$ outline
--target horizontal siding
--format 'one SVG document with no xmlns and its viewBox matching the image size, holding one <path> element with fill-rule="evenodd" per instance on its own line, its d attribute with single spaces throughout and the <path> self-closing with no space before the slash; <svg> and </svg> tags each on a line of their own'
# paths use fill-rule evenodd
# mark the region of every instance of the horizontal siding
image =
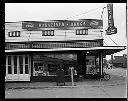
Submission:
<svg viewBox="0 0 128 101">
<path fill-rule="evenodd" d="M 22 24 L 20 23 L 6 23 L 5 25 L 5 29 L 6 33 L 13 31 L 21 31 L 22 29 Z"/>
<path fill-rule="evenodd" d="M 78 37 L 69 37 L 63 38 L 65 37 L 60 37 L 58 38 L 43 38 L 45 39 L 41 38 L 33 38 L 35 39 L 30 38 L 29 41 L 62 41 L 75 40 L 91 40 L 102 39 L 102 37 L 80 37 L 82 38 Z M 9 39 L 6 39 L 6 42 L 19 42 L 28 41 L 28 38 L 13 38 Z"/>
<path fill-rule="evenodd" d="M 76 35 L 76 30 L 55 30 L 54 32 L 54 36 L 42 36 L 42 31 L 28 31 L 22 30 L 22 26 L 21 25 L 23 24 L 19 23 L 13 23 L 12 25 L 10 24 L 6 24 L 5 33 L 5 42 L 17 42 L 28 41 L 29 38 L 29 41 L 58 41 L 73 40 L 92 40 L 99 39 L 103 39 L 103 38 L 100 31 L 102 29 L 88 29 L 88 35 Z M 21 31 L 21 37 L 8 37 L 8 32 L 10 32 L 11 31 Z"/>
</svg>

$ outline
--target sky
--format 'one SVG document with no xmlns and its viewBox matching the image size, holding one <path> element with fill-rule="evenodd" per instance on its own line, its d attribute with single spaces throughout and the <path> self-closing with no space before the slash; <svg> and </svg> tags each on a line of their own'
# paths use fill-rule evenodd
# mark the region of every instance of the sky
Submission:
<svg viewBox="0 0 128 101">
<path fill-rule="evenodd" d="M 87 19 L 103 19 L 103 31 L 105 32 L 106 28 L 107 29 L 108 22 L 107 8 L 103 8 L 106 7 L 107 7 L 107 3 L 5 3 L 5 22 L 9 22 L 24 21 L 35 21 L 54 20 L 70 20 Z M 117 29 L 117 34 L 109 35 L 107 35 L 104 32 L 103 34 L 105 44 L 103 45 L 113 46 L 117 46 L 117 45 L 121 46 L 125 46 L 127 45 L 126 30 L 126 3 L 113 3 L 113 8 L 114 24 Z M 120 55 L 127 54 L 127 50 L 123 50 L 125 51 L 119 52 L 114 54 L 114 56 Z M 110 59 L 110 56 L 107 56 L 107 59 Z M 114 42 L 112 41 L 113 39 L 114 41 Z M 101 17 L 102 14 L 102 18 Z"/>
</svg>

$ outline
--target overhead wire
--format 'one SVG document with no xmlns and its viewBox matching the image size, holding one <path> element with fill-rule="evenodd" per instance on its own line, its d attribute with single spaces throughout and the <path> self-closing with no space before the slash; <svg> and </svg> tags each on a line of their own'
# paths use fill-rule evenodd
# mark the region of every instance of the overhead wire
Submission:
<svg viewBox="0 0 128 101">
<path fill-rule="evenodd" d="M 78 16 L 89 13 L 98 9 L 104 6 L 103 4 L 102 6 L 100 6 L 96 8 L 90 10 L 83 13 L 79 14 L 69 17 L 65 18 L 68 19 L 73 18 L 77 16 Z"/>
</svg>

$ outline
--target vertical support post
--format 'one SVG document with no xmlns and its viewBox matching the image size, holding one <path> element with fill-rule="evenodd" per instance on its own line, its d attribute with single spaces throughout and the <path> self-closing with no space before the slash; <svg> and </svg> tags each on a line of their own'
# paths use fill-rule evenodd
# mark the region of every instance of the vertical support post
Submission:
<svg viewBox="0 0 128 101">
<path fill-rule="evenodd" d="M 78 54 L 77 52 L 77 64 L 78 68 L 81 67 L 80 69 L 83 69 L 79 71 L 81 71 L 80 75 L 81 73 L 85 78 L 86 74 L 86 52 L 81 52 L 81 50 Z"/>
<path fill-rule="evenodd" d="M 71 67 L 71 74 L 72 86 L 74 86 L 74 83 L 73 72 L 74 69 Z"/>
<path fill-rule="evenodd" d="M 99 55 L 99 61 L 100 71 L 100 75 L 103 75 L 103 56 L 101 52 Z"/>
<path fill-rule="evenodd" d="M 84 79 L 86 76 L 86 52 L 82 52 L 82 57 L 83 55 L 82 62 L 83 67 Z"/>
<path fill-rule="evenodd" d="M 30 55 L 31 65 L 30 69 L 31 67 L 31 72 L 30 83 L 32 81 L 33 73 L 33 54 L 31 53 Z"/>
</svg>

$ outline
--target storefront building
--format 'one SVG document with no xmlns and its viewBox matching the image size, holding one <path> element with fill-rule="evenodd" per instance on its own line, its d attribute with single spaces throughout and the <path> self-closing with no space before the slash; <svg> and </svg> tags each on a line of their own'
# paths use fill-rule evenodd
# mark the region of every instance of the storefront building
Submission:
<svg viewBox="0 0 128 101">
<path fill-rule="evenodd" d="M 74 76 L 76 80 L 78 79 L 80 75 L 84 77 L 85 79 L 90 76 L 88 75 L 99 73 L 102 75 L 103 71 L 103 58 L 107 55 L 108 55 L 121 51 L 125 49 L 125 47 L 121 46 L 103 46 L 103 39 L 102 35 L 103 21 L 98 19 L 83 19 L 79 20 L 63 20 L 45 21 L 41 22 L 37 21 L 32 21 L 10 22 L 6 22 L 5 25 L 5 62 L 6 60 L 5 69 L 6 67 L 5 80 L 6 82 L 15 81 L 28 81 L 32 82 L 37 81 L 47 81 L 51 82 L 56 80 L 56 71 L 61 65 L 64 71 L 65 75 L 66 82 L 70 79 L 68 72 L 69 67 L 74 67 L 76 72 Z"/>
</svg>

